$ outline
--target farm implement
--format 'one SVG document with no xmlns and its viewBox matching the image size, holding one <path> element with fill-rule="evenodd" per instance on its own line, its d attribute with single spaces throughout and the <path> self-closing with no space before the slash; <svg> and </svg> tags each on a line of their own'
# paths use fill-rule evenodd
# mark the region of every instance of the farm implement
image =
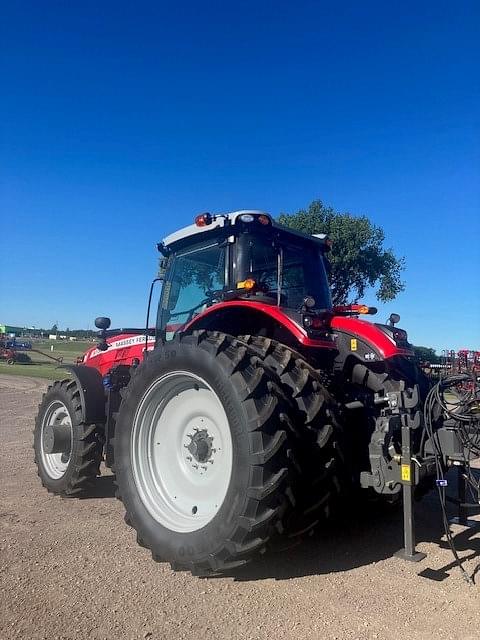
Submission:
<svg viewBox="0 0 480 640">
<path fill-rule="evenodd" d="M 9 364 L 30 364 L 32 360 L 26 351 L 40 354 L 44 357 L 60 364 L 63 362 L 63 357 L 58 358 L 49 354 L 34 348 L 30 342 L 19 342 L 14 339 L 5 338 L 7 339 L 0 339 L 0 359 L 5 360 Z"/>
</svg>

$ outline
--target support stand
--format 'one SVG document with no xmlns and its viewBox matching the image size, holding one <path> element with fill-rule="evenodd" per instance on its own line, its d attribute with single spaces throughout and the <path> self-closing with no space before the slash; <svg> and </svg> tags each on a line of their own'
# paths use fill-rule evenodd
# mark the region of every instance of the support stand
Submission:
<svg viewBox="0 0 480 640">
<path fill-rule="evenodd" d="M 404 547 L 395 553 L 395 556 L 408 561 L 415 562 L 419 562 L 425 558 L 426 554 L 415 551 L 415 529 L 413 499 L 414 473 L 411 457 L 411 428 L 402 423 L 402 454 L 401 475 L 403 487 L 403 509 L 404 531 Z"/>
</svg>

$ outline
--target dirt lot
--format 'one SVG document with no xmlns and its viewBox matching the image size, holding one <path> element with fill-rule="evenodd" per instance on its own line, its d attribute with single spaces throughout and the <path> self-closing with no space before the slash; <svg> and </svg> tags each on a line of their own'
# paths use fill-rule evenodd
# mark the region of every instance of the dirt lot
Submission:
<svg viewBox="0 0 480 640">
<path fill-rule="evenodd" d="M 373 520 L 356 515 L 348 525 L 332 527 L 294 549 L 268 556 L 233 577 L 200 580 L 185 573 L 173 573 L 167 565 L 153 563 L 148 552 L 136 545 L 132 531 L 123 523 L 122 505 L 113 498 L 111 476 L 99 480 L 98 498 L 65 501 L 47 494 L 38 482 L 32 460 L 31 431 L 36 406 L 46 383 L 41 380 L 0 375 L 0 431 L 2 444 L 0 470 L 0 638 L 49 639 L 94 638 L 119 639 L 236 638 L 283 639 L 388 639 L 394 637 L 424 640 L 453 638 L 476 639 L 480 637 L 480 584 L 470 588 L 452 565 L 452 557 L 441 538 L 438 507 L 433 497 L 418 507 L 419 549 L 429 554 L 421 564 L 405 563 L 391 555 L 402 544 L 399 514 L 385 514 Z M 479 566 L 480 534 L 455 526 L 457 546 L 471 574 Z M 438 579 L 417 575 L 425 571 Z"/>
</svg>

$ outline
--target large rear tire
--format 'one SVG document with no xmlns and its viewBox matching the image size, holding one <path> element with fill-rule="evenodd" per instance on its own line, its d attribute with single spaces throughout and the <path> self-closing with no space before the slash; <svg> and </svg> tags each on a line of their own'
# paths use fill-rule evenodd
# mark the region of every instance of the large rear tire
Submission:
<svg viewBox="0 0 480 640">
<path fill-rule="evenodd" d="M 82 419 L 81 395 L 76 381 L 71 378 L 55 381 L 43 396 L 35 422 L 34 435 L 34 459 L 42 484 L 49 492 L 66 497 L 78 497 L 89 491 L 99 473 L 99 468 L 102 456 L 102 427 L 95 424 L 85 424 Z"/>
<path fill-rule="evenodd" d="M 125 391 L 117 419 L 115 438 L 115 470 L 119 493 L 126 510 L 126 520 L 137 532 L 138 543 L 150 549 L 155 560 L 170 562 L 173 569 L 186 569 L 197 575 L 221 572 L 243 565 L 266 547 L 279 530 L 289 506 L 288 491 L 287 408 L 282 395 L 269 372 L 247 346 L 233 338 L 220 333 L 199 332 L 191 335 L 181 335 L 157 349 L 140 365 Z"/>
<path fill-rule="evenodd" d="M 284 392 L 292 400 L 294 407 L 293 424 L 295 437 L 292 442 L 292 452 L 296 477 L 293 483 L 293 491 L 295 498 L 295 508 L 291 510 L 284 522 L 286 536 L 293 537 L 306 534 L 330 516 L 333 506 L 338 504 L 344 483 L 341 479 L 344 473 L 343 456 L 341 445 L 342 433 L 338 417 L 339 411 L 334 399 L 326 389 L 321 372 L 315 369 L 297 352 L 285 345 L 261 336 L 244 336 L 239 339 L 244 341 L 261 359 L 265 366 L 275 373 Z"/>
</svg>

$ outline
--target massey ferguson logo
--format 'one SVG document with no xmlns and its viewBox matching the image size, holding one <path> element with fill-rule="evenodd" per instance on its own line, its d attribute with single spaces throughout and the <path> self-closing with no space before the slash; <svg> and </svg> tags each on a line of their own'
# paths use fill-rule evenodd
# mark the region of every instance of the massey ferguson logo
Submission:
<svg viewBox="0 0 480 640">
<path fill-rule="evenodd" d="M 98 349 L 95 349 L 87 355 L 87 360 L 97 356 L 101 354 L 110 352 L 113 350 L 117 350 L 133 346 L 140 344 L 145 344 L 146 340 L 146 335 L 136 335 L 131 337 L 125 338 L 111 342 L 107 351 L 102 351 Z M 150 350 L 153 346 L 155 339 L 153 336 L 149 336 L 147 340 L 147 349 Z"/>
</svg>

